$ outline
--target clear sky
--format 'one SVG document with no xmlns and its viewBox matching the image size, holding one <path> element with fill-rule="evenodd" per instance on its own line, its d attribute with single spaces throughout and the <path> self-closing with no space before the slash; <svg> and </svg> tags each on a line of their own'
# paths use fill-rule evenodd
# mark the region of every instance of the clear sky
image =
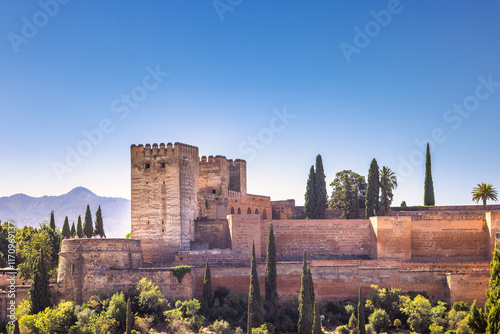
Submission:
<svg viewBox="0 0 500 334">
<path fill-rule="evenodd" d="M 323 156 L 328 185 L 339 170 L 350 169 L 366 177 L 371 159 L 376 158 L 380 166 L 389 166 L 400 178 L 393 203 L 423 204 L 424 144 L 430 140 L 436 205 L 472 204 L 470 192 L 478 182 L 488 182 L 500 188 L 500 27 L 499 23 L 500 1 L 305 1 L 285 0 L 268 1 L 232 0 L 202 1 L 81 1 L 55 0 L 27 1 L 7 0 L 0 2 L 0 157 L 0 197 L 22 192 L 34 196 L 63 194 L 77 186 L 85 186 L 99 195 L 130 198 L 130 144 L 183 142 L 200 147 L 200 155 L 218 155 L 248 160 L 248 191 L 278 199 L 294 198 L 302 205 L 308 171 L 318 153 Z"/>
</svg>

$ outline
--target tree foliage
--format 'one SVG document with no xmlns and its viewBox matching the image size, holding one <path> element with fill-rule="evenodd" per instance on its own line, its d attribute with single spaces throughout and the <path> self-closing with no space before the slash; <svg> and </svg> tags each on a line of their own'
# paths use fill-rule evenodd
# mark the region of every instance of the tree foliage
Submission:
<svg viewBox="0 0 500 334">
<path fill-rule="evenodd" d="M 83 232 L 84 236 L 88 238 L 92 238 L 94 231 L 93 229 L 92 216 L 89 205 L 87 205 L 83 227 Z"/>
<path fill-rule="evenodd" d="M 62 238 L 65 239 L 70 239 L 71 237 L 71 232 L 69 224 L 68 218 L 66 215 L 64 222 L 62 232 Z"/>
<path fill-rule="evenodd" d="M 341 219 L 354 219 L 359 218 L 359 209 L 365 208 L 366 184 L 364 177 L 350 170 L 344 170 L 337 173 L 334 181 L 329 185 L 333 187 L 331 199 L 329 204 L 330 208 L 341 209 Z"/>
<path fill-rule="evenodd" d="M 481 308 L 476 307 L 476 300 L 474 300 L 467 317 L 467 325 L 473 334 L 482 334 L 486 332 L 487 325 L 487 321 L 486 317 Z"/>
<path fill-rule="evenodd" d="M 276 249 L 274 233 L 273 224 L 270 222 L 268 231 L 267 250 L 266 256 L 265 275 L 265 294 L 266 306 L 268 314 L 268 318 L 272 318 L 277 311 L 278 304 L 277 281 L 277 268 Z"/>
<path fill-rule="evenodd" d="M 498 197 L 497 199 L 498 194 L 496 189 L 490 184 L 482 183 L 481 183 L 474 187 L 472 193 L 472 198 L 473 202 L 478 203 L 481 201 L 483 202 L 483 205 L 486 205 L 488 199 L 489 200 L 498 201 Z"/>
<path fill-rule="evenodd" d="M 426 331 L 431 323 L 431 305 L 429 300 L 421 295 L 417 295 L 413 300 L 407 296 L 401 296 L 401 311 L 408 316 L 408 323 L 411 329 L 420 333 Z"/>
<path fill-rule="evenodd" d="M 129 297 L 127 301 L 126 320 L 126 334 L 131 334 L 132 332 L 133 320 L 133 316 L 131 308 L 131 301 Z"/>
<path fill-rule="evenodd" d="M 431 167 L 431 157 L 430 152 L 429 143 L 427 143 L 426 154 L 425 174 L 424 189 L 424 205 L 427 206 L 434 206 L 435 204 L 434 190 L 433 183 Z"/>
<path fill-rule="evenodd" d="M 372 327 L 377 333 L 380 333 L 385 330 L 392 325 L 389 316 L 385 310 L 378 308 L 372 312 L 368 318 L 369 322 L 369 323 Z"/>
<path fill-rule="evenodd" d="M 314 166 L 311 166 L 306 186 L 305 201 L 304 207 L 306 218 L 307 219 L 314 219 L 315 217 L 315 173 Z"/>
<path fill-rule="evenodd" d="M 494 251 L 492 260 L 490 264 L 491 270 L 491 274 L 489 282 L 489 288 L 486 294 L 488 298 L 485 305 L 485 313 L 484 313 L 487 323 L 486 333 L 492 333 L 497 334 L 500 330 L 500 243 L 497 243 Z"/>
<path fill-rule="evenodd" d="M 103 225 L 102 213 L 100 205 L 99 206 L 96 212 L 95 228 L 94 233 L 95 236 L 101 236 L 99 237 L 104 238 L 106 237 Z"/>
<path fill-rule="evenodd" d="M 49 225 L 51 229 L 56 230 L 55 218 L 54 214 L 54 210 L 52 210 L 50 216 L 50 223 Z"/>
<path fill-rule="evenodd" d="M 368 174 L 368 181 L 366 193 L 365 208 L 365 218 L 367 219 L 372 216 L 376 215 L 379 209 L 379 193 L 380 189 L 379 168 L 376 159 L 373 159 L 371 162 Z"/>
<path fill-rule="evenodd" d="M 78 237 L 79 238 L 83 238 L 84 236 L 82 223 L 81 216 L 80 214 L 78 217 L 78 219 L 76 233 L 76 234 Z"/>
<path fill-rule="evenodd" d="M 32 283 L 29 292 L 29 298 L 31 307 L 30 314 L 36 314 L 44 310 L 51 305 L 50 299 L 51 297 L 49 282 L 49 274 L 48 267 L 46 259 L 45 251 L 42 247 L 35 259 L 34 264 L 33 282 Z"/>
<path fill-rule="evenodd" d="M 150 280 L 146 278 L 143 278 L 135 284 L 129 291 L 130 298 L 131 302 L 132 311 L 141 315 L 151 314 L 156 317 L 157 314 L 161 314 L 161 312 L 166 304 L 166 300 L 160 290 L 158 286 Z"/>
<path fill-rule="evenodd" d="M 386 166 L 383 166 L 380 172 L 380 200 L 379 215 L 388 215 L 390 211 L 391 206 L 393 199 L 393 190 L 397 188 L 398 184 L 397 183 L 397 178 L 395 174 L 391 169 Z"/>
<path fill-rule="evenodd" d="M 320 312 L 319 304 L 315 301 L 314 303 L 314 307 L 313 320 L 312 334 L 322 334 L 323 332 L 321 327 L 321 323 Z"/>
<path fill-rule="evenodd" d="M 312 332 L 313 320 L 314 313 L 311 292 L 311 288 L 309 285 L 311 281 L 309 277 L 308 267 L 307 266 L 306 254 L 304 251 L 303 256 L 303 268 L 301 281 L 301 285 L 299 297 L 299 311 L 298 334 L 308 334 Z"/>
<path fill-rule="evenodd" d="M 357 326 L 358 334 L 366 334 L 365 323 L 365 314 L 364 310 L 365 306 L 364 300 L 362 296 L 362 292 L 361 285 L 359 286 L 358 303 L 357 309 L 358 317 L 358 321 Z"/>
<path fill-rule="evenodd" d="M 324 169 L 321 155 L 318 154 L 316 158 L 315 170 L 314 179 L 314 195 L 315 199 L 314 210 L 315 214 L 314 215 L 316 219 L 324 219 L 326 214 L 327 202 L 326 177 L 324 171 Z"/>
<path fill-rule="evenodd" d="M 260 326 L 264 321 L 264 312 L 262 300 L 260 292 L 260 288 L 257 271 L 255 252 L 255 242 L 253 242 L 252 245 L 251 274 L 250 272 L 250 284 L 248 298 L 248 311 L 247 330 L 248 334 L 252 332 L 252 328 Z"/>
<path fill-rule="evenodd" d="M 71 236 L 73 239 L 76 235 L 76 231 L 75 224 L 73 221 L 71 228 L 70 233 L 71 231 Z"/>
<path fill-rule="evenodd" d="M 212 290 L 211 277 L 211 273 L 209 264 L 208 260 L 206 261 L 204 277 L 203 296 L 203 306 L 207 308 L 211 308 L 213 304 L 212 301 Z"/>
</svg>

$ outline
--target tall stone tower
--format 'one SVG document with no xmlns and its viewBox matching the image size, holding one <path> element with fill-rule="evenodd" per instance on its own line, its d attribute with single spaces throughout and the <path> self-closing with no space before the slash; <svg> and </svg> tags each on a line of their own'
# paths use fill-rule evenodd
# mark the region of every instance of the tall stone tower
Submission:
<svg viewBox="0 0 500 334">
<path fill-rule="evenodd" d="M 141 246 L 145 263 L 150 263 L 154 266 L 166 266 L 173 262 L 174 256 L 177 251 L 190 249 L 190 242 L 194 240 L 194 222 L 197 211 L 197 198 L 199 183 L 199 156 L 197 147 L 179 143 L 165 145 L 161 144 L 131 146 L 131 210 L 132 238 L 141 240 Z"/>
</svg>

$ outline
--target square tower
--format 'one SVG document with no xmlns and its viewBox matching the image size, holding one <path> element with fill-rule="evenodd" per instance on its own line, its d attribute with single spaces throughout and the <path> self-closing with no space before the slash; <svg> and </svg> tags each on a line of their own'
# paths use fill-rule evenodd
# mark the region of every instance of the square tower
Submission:
<svg viewBox="0 0 500 334">
<path fill-rule="evenodd" d="M 190 249 L 190 242 L 194 240 L 194 220 L 196 215 L 199 172 L 199 159 L 197 147 L 179 143 L 165 145 L 161 144 L 131 146 L 131 212 L 132 238 L 141 240 L 141 246 L 145 263 L 150 263 L 154 266 L 166 266 L 172 263 L 176 252 Z"/>
</svg>

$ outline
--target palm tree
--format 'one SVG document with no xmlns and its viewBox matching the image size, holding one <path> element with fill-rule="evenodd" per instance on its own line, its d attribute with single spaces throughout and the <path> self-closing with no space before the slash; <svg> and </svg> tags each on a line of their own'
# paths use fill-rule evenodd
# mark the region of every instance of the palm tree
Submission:
<svg viewBox="0 0 500 334">
<path fill-rule="evenodd" d="M 386 166 L 383 166 L 380 173 L 380 182 L 379 182 L 381 190 L 380 205 L 380 210 L 379 214 L 383 215 L 387 215 L 389 213 L 390 209 L 393 199 L 393 190 L 397 188 L 398 184 L 397 183 L 397 178 L 395 174 L 391 169 Z"/>
<path fill-rule="evenodd" d="M 477 187 L 473 188 L 472 195 L 472 199 L 475 203 L 479 203 L 480 199 L 481 200 L 483 201 L 483 205 L 486 205 L 487 200 L 489 199 L 494 201 L 498 201 L 497 197 L 498 195 L 497 190 L 490 184 L 482 183 L 477 185 Z"/>
</svg>

